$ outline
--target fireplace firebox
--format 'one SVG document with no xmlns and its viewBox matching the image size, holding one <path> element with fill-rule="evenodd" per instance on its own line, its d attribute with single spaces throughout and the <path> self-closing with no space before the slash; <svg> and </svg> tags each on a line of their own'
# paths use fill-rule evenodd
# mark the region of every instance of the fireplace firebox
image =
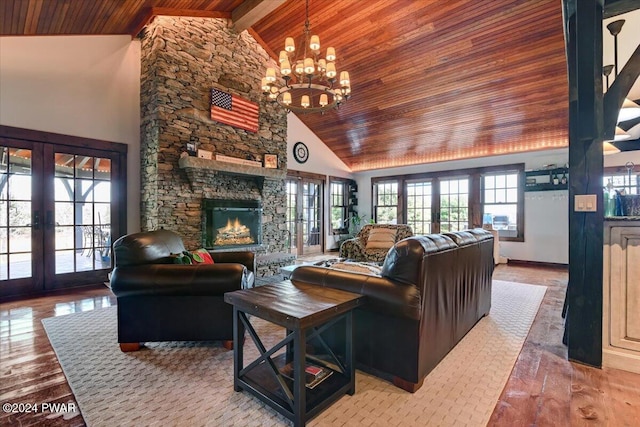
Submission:
<svg viewBox="0 0 640 427">
<path fill-rule="evenodd" d="M 204 199 L 203 204 L 203 237 L 204 247 L 208 249 L 240 248 L 257 246 L 262 244 L 262 207 L 260 200 L 210 199 Z"/>
</svg>

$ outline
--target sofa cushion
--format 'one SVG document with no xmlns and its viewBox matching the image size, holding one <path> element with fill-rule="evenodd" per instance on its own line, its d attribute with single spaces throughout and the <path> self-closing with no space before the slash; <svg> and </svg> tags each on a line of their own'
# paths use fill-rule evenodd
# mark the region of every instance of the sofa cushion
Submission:
<svg viewBox="0 0 640 427">
<path fill-rule="evenodd" d="M 115 241 L 113 245 L 113 249 L 115 258 L 115 265 L 120 266 L 149 264 L 150 263 L 173 263 L 173 259 L 170 258 L 171 254 L 181 254 L 185 249 L 181 237 L 175 233 L 168 230 L 161 229 L 157 231 L 136 233 L 123 236 Z"/>
<path fill-rule="evenodd" d="M 368 238 L 365 248 L 366 250 L 375 249 L 388 249 L 392 247 L 395 243 L 396 239 L 397 230 L 388 228 L 373 228 L 370 232 Z"/>
<path fill-rule="evenodd" d="M 293 271 L 291 278 L 292 283 L 304 283 L 348 291 L 368 296 L 364 306 L 367 310 L 379 311 L 386 314 L 418 320 L 421 314 L 421 297 L 419 288 L 415 286 L 405 286 L 378 276 L 344 271 L 331 268 L 312 266 L 300 266 Z"/>
<path fill-rule="evenodd" d="M 450 237 L 436 234 L 415 236 L 404 239 L 393 246 L 389 251 L 385 259 L 382 270 L 382 276 L 397 282 L 414 285 L 419 283 L 419 279 L 422 273 L 421 269 L 423 257 L 427 254 L 435 252 L 457 248 L 456 244 Z"/>
</svg>

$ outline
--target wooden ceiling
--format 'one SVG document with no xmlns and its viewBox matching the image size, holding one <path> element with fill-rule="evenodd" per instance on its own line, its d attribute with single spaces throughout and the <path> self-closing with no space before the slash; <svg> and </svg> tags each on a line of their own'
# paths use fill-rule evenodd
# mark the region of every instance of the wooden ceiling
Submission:
<svg viewBox="0 0 640 427">
<path fill-rule="evenodd" d="M 563 147 L 568 143 L 568 91 L 563 32 L 562 4 L 560 0 L 504 0 L 478 3 L 474 0 L 441 1 L 431 0 L 310 0 L 311 31 L 318 34 L 324 47 L 335 46 L 338 55 L 337 68 L 350 71 L 353 96 L 342 108 L 322 115 L 299 115 L 301 120 L 354 171 Z M 177 14 L 228 18 L 237 23 L 240 8 L 266 7 L 270 1 L 244 0 L 3 0 L 0 35 L 115 34 L 136 34 L 153 14 Z M 298 37 L 303 29 L 305 6 L 303 0 L 280 0 L 276 9 L 265 11 L 252 22 L 250 31 L 272 52 L 280 52 L 287 35 Z"/>
</svg>

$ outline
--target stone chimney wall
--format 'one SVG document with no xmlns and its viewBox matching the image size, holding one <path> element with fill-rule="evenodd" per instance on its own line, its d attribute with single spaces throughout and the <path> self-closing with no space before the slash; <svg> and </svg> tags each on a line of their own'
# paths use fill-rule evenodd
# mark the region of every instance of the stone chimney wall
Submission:
<svg viewBox="0 0 640 427">
<path fill-rule="evenodd" d="M 228 28 L 225 19 L 171 17 L 159 16 L 146 28 L 141 40 L 141 226 L 143 230 L 169 229 L 182 235 L 188 249 L 202 248 L 202 215 L 201 206 L 203 198 L 262 199 L 263 209 L 263 244 L 265 253 L 285 252 L 288 239 L 286 224 L 286 196 L 284 179 L 262 181 L 248 176 L 237 176 L 208 171 L 194 182 L 190 181 L 184 169 L 180 168 L 178 162 L 188 143 L 196 143 L 198 148 L 218 154 L 252 160 L 262 160 L 265 154 L 277 154 L 279 170 L 286 169 L 287 126 L 286 112 L 264 100 L 259 86 L 267 64 L 275 65 L 264 50 L 246 31 L 239 34 Z M 254 133 L 210 120 L 210 90 L 214 87 L 259 104 L 259 131 Z"/>
</svg>

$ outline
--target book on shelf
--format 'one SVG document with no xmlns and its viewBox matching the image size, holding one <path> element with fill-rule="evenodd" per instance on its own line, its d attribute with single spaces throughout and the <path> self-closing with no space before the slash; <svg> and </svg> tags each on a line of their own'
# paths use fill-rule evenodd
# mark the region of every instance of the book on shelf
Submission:
<svg viewBox="0 0 640 427">
<path fill-rule="evenodd" d="M 318 385 L 331 375 L 334 374 L 332 370 L 327 368 L 311 364 L 307 364 L 305 368 L 305 384 L 307 388 L 312 389 Z M 289 379 L 294 380 L 294 374 L 293 363 L 288 363 L 281 368 L 282 375 Z"/>
</svg>

